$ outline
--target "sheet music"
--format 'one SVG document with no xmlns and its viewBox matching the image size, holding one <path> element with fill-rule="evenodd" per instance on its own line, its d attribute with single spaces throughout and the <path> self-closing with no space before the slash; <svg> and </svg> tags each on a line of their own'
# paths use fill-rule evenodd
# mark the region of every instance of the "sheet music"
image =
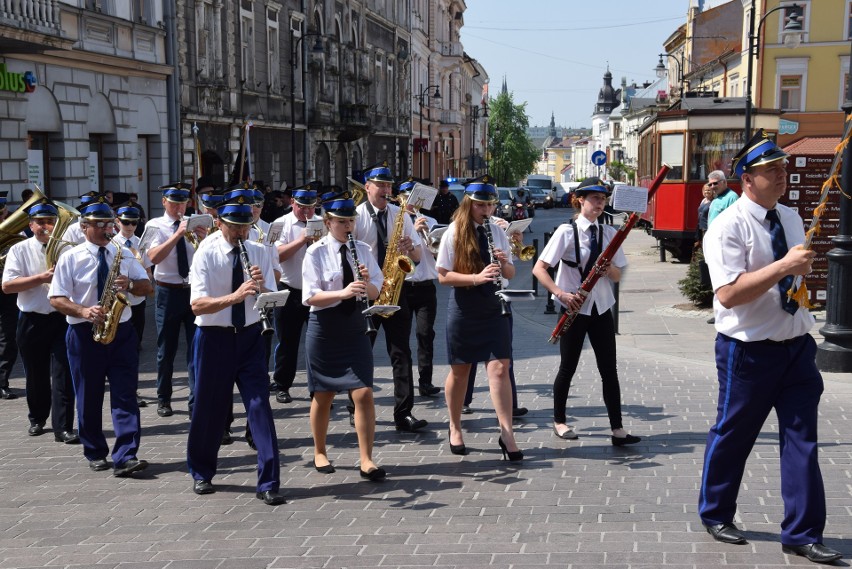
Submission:
<svg viewBox="0 0 852 569">
<path fill-rule="evenodd" d="M 523 290 L 504 289 L 496 292 L 496 294 L 502 297 L 505 301 L 509 302 L 530 301 L 535 300 L 535 294 L 533 290 Z"/>
<path fill-rule="evenodd" d="M 392 305 L 374 305 L 362 311 L 362 314 L 366 315 L 389 314 L 395 313 L 396 311 L 400 310 L 400 306 Z"/>
<path fill-rule="evenodd" d="M 146 252 L 157 233 L 157 229 L 147 225 L 146 226 L 140 239 L 140 242 L 138 248 L 140 255 L 142 255 Z"/>
<path fill-rule="evenodd" d="M 417 182 L 413 187 L 406 202 L 417 210 L 424 209 L 431 209 L 434 200 L 438 193 L 438 189 Z"/>
<path fill-rule="evenodd" d="M 510 235 L 513 233 L 523 233 L 529 227 L 532 222 L 532 218 L 526 218 L 528 219 L 519 220 L 511 222 L 505 232 Z"/>
<path fill-rule="evenodd" d="M 212 215 L 208 214 L 198 214 L 188 217 L 187 220 L 186 231 L 192 231 L 198 227 L 203 227 L 208 229 L 212 228 L 213 224 L 213 219 Z"/>
<path fill-rule="evenodd" d="M 290 293 L 289 289 L 280 291 L 274 291 L 262 293 L 258 295 L 254 306 L 254 310 L 262 309 L 266 309 L 284 306 Z"/>
<path fill-rule="evenodd" d="M 266 245 L 274 245 L 279 239 L 283 228 L 284 222 L 282 221 L 277 221 L 270 224 L 264 243 Z"/>
<path fill-rule="evenodd" d="M 306 232 L 307 236 L 315 241 L 324 236 L 327 232 L 325 224 L 322 219 L 314 218 L 306 220 Z"/>
</svg>

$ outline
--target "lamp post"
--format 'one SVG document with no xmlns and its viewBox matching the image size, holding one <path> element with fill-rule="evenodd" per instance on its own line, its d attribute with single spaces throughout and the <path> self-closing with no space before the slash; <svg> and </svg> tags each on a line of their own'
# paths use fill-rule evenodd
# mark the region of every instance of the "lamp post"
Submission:
<svg viewBox="0 0 852 569">
<path fill-rule="evenodd" d="M 482 108 L 476 105 L 471 107 L 471 122 L 472 126 L 471 130 L 470 161 L 470 166 L 472 177 L 477 177 L 475 162 L 475 144 L 477 133 L 477 125 L 479 117 L 488 118 L 487 108 L 487 104 L 483 104 Z"/>
<path fill-rule="evenodd" d="M 440 99 L 441 97 L 438 85 L 430 85 L 424 88 L 423 89 L 421 84 L 421 92 L 413 97 L 419 101 L 419 139 L 420 143 L 419 150 L 419 172 L 421 180 L 426 178 L 423 175 L 423 156 L 424 152 L 423 143 L 423 108 L 425 104 L 424 102 L 430 95 L 430 90 L 434 89 L 434 94 L 430 96 L 436 99 Z"/>
<path fill-rule="evenodd" d="M 749 18 L 748 53 L 746 89 L 744 143 L 751 138 L 752 89 L 753 60 L 759 58 L 760 28 L 770 14 L 779 10 L 786 9 L 792 10 L 783 29 L 783 41 L 786 46 L 792 48 L 797 47 L 802 40 L 802 26 L 799 14 L 800 6 L 796 4 L 780 6 L 768 11 L 760 20 L 757 25 L 755 35 L 755 22 L 756 0 L 752 0 Z"/>
<path fill-rule="evenodd" d="M 683 63 L 682 59 L 679 59 L 675 54 L 661 53 L 659 56 L 659 62 L 655 69 L 658 78 L 663 78 L 667 73 L 667 69 L 663 62 L 663 56 L 668 57 L 673 59 L 677 65 L 678 71 L 679 95 L 681 99 L 684 97 L 684 86 Z"/>
<path fill-rule="evenodd" d="M 852 149 L 847 145 L 844 150 L 843 161 L 841 169 L 841 182 L 844 194 L 840 198 L 839 228 L 838 233 L 832 240 L 834 247 L 827 253 L 828 263 L 827 295 L 826 304 L 826 325 L 819 330 L 825 339 L 817 348 L 816 362 L 819 370 L 829 372 L 852 372 L 852 312 L 849 308 L 850 283 L 852 283 L 852 200 L 846 197 L 852 189 Z M 850 49 L 850 71 L 845 100 L 842 107 L 848 120 L 852 110 L 852 49 Z"/>
<path fill-rule="evenodd" d="M 322 35 L 317 33 L 305 33 L 295 40 L 293 30 L 291 27 L 289 34 L 291 50 L 289 63 L 290 67 L 290 97 L 291 119 L 291 170 L 293 178 L 292 183 L 293 186 L 298 185 L 296 178 L 296 125 L 295 102 L 295 72 L 298 61 L 297 59 L 298 47 L 302 40 L 311 36 L 316 37 L 316 41 L 312 49 L 312 54 L 322 54 L 324 50 L 321 39 Z M 302 83 L 303 95 L 303 99 L 305 97 L 304 86 L 304 80 Z M 306 102 L 303 108 L 306 109 Z"/>
</svg>

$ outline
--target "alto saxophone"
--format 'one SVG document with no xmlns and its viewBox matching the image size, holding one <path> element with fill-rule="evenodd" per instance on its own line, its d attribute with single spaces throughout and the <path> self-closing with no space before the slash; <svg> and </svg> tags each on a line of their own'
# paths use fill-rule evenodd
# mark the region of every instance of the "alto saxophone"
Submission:
<svg viewBox="0 0 852 569">
<path fill-rule="evenodd" d="M 122 257 L 121 246 L 113 241 L 116 248 L 115 256 L 110 268 L 99 303 L 104 310 L 104 320 L 102 324 L 94 323 L 93 328 L 93 339 L 97 342 L 103 344 L 109 344 L 114 340 L 123 310 L 128 304 L 127 298 L 123 293 L 118 291 L 115 282 L 119 274 Z"/>
<path fill-rule="evenodd" d="M 400 208 L 397 214 L 392 233 L 388 240 L 385 258 L 382 268 L 384 280 L 378 297 L 373 305 L 392 306 L 398 305 L 402 287 L 406 276 L 414 271 L 414 262 L 407 256 L 398 251 L 400 241 L 404 228 L 406 205 L 406 199 L 400 195 L 398 199 Z M 380 317 L 389 318 L 393 313 L 379 313 Z"/>
</svg>

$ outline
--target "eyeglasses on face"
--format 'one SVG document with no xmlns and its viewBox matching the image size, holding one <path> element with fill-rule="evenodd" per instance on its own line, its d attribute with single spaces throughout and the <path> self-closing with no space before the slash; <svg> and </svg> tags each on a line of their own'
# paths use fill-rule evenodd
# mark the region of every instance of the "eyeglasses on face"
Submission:
<svg viewBox="0 0 852 569">
<path fill-rule="evenodd" d="M 718 181 L 707 182 L 707 186 L 711 187 L 715 187 L 715 186 L 719 185 L 719 181 Z"/>
<path fill-rule="evenodd" d="M 92 227 L 101 228 L 110 227 L 114 227 L 114 221 L 86 221 L 87 225 Z"/>
<path fill-rule="evenodd" d="M 134 226 L 138 225 L 138 221 L 125 220 L 121 219 L 123 220 L 120 220 L 120 223 L 125 226 L 130 226 L 130 225 Z"/>
</svg>

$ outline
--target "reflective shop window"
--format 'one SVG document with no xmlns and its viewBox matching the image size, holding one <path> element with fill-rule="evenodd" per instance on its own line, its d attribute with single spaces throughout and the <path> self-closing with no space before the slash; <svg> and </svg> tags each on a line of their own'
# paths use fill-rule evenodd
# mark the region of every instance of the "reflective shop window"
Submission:
<svg viewBox="0 0 852 569">
<path fill-rule="evenodd" d="M 728 178 L 732 177 L 730 168 L 733 157 L 744 144 L 743 135 L 743 130 L 723 130 L 691 131 L 690 136 L 690 146 L 691 152 L 689 170 L 689 180 L 706 181 L 708 174 L 715 170 L 722 170 Z"/>
<path fill-rule="evenodd" d="M 683 133 L 676 133 L 674 134 L 663 134 L 660 138 L 660 145 L 661 161 L 672 167 L 666 176 L 666 180 L 683 180 L 684 152 L 684 137 Z"/>
</svg>

